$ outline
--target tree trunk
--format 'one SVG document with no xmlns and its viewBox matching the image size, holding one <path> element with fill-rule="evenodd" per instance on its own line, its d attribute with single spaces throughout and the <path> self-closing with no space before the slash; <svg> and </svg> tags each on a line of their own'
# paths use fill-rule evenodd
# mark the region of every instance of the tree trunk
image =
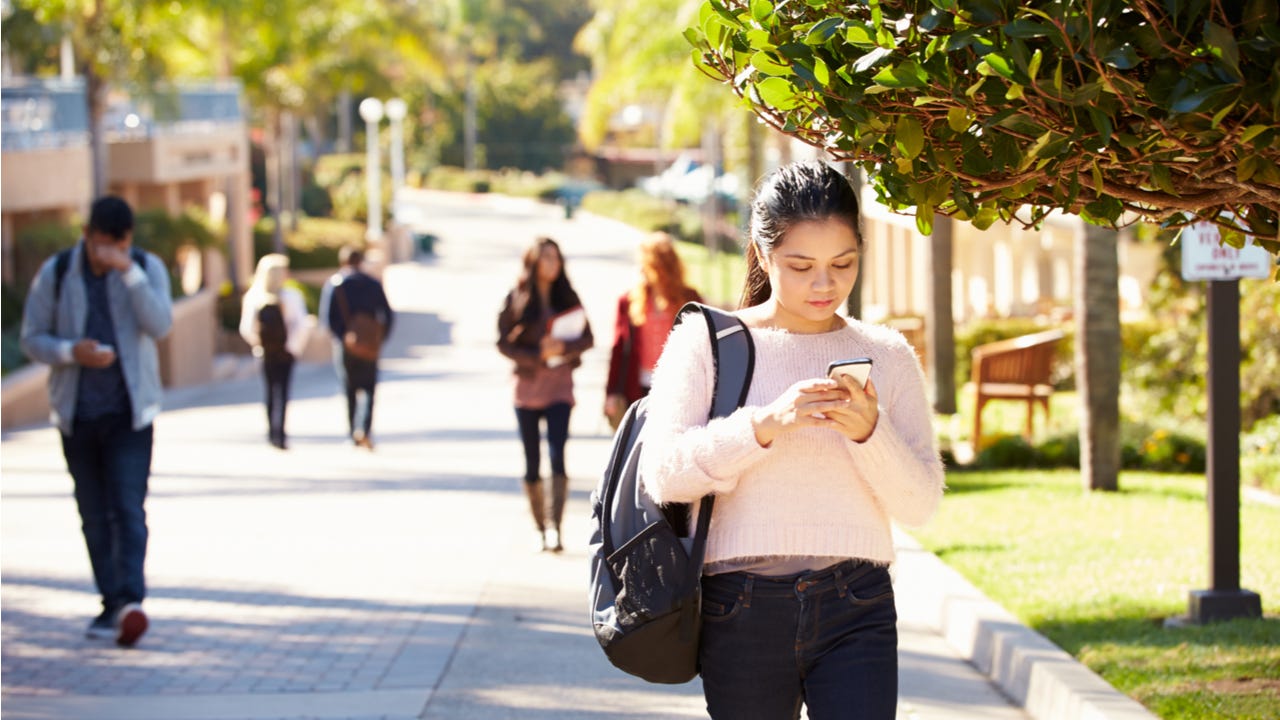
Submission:
<svg viewBox="0 0 1280 720">
<path fill-rule="evenodd" d="M 280 111 L 273 108 L 268 110 L 267 119 L 267 126 L 263 135 L 266 191 L 265 204 L 273 225 L 273 252 L 284 254 L 286 250 L 281 219 L 282 190 L 280 172 Z"/>
<path fill-rule="evenodd" d="M 95 200 L 108 192 L 108 151 L 105 134 L 104 120 L 106 112 L 107 96 L 107 81 L 93 68 L 92 61 L 86 60 L 84 67 L 88 134 L 91 162 L 92 194 Z"/>
<path fill-rule="evenodd" d="M 469 173 L 477 169 L 477 102 L 476 63 L 469 51 L 467 55 L 464 118 L 464 167 Z"/>
<path fill-rule="evenodd" d="M 1117 490 L 1121 448 L 1119 409 L 1120 379 L 1120 335 L 1117 238 L 1116 231 L 1082 222 L 1083 229 L 1076 241 L 1076 268 L 1075 313 L 1077 320 L 1075 347 L 1076 378 L 1081 420 L 1079 435 L 1082 482 L 1087 490 Z"/>
<path fill-rule="evenodd" d="M 862 319 L 862 303 L 863 277 L 867 269 L 865 263 L 860 263 L 858 274 L 846 302 L 847 316 L 858 319 Z M 842 170 L 860 203 L 862 195 L 861 190 L 862 185 L 861 178 L 861 173 L 857 165 L 851 162 L 847 162 L 842 165 Z M 864 242 L 866 238 L 861 238 Z"/>
<path fill-rule="evenodd" d="M 934 219 L 931 241 L 931 280 L 928 284 L 929 298 L 928 312 L 925 321 L 927 371 L 932 380 L 934 391 L 933 405 L 935 412 L 948 415 L 956 413 L 954 318 L 952 302 L 953 222 L 950 218 L 938 214 Z"/>
</svg>

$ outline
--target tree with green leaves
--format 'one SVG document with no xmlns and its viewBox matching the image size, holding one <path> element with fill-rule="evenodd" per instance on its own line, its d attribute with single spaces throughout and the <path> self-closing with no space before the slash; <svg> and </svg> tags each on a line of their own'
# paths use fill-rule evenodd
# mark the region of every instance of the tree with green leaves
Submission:
<svg viewBox="0 0 1280 720">
<path fill-rule="evenodd" d="M 1112 228 L 1141 218 L 1178 226 L 1199 219 L 1221 224 L 1229 243 L 1240 245 L 1245 231 L 1273 252 L 1280 252 L 1280 32 L 1274 0 L 1244 2 L 1137 0 L 1048 1 L 968 0 L 750 2 L 707 0 L 697 26 L 687 32 L 700 68 L 732 86 L 770 125 L 869 169 L 880 198 L 895 209 L 913 209 L 921 230 L 928 233 L 935 211 L 986 227 L 998 219 L 1036 225 L 1051 211 L 1064 210 Z"/>
<path fill-rule="evenodd" d="M 1280 253 L 1280 32 L 1274 0 L 1229 3 L 1216 0 L 927 0 L 844 2 L 833 0 L 707 0 L 686 38 L 694 45 L 693 62 L 710 76 L 727 84 L 769 125 L 864 168 L 881 201 L 895 210 L 914 213 L 920 231 L 928 234 L 937 214 L 971 222 L 982 229 L 999 220 L 1037 226 L 1051 211 L 1077 213 L 1094 227 L 1116 228 L 1144 219 L 1175 227 L 1202 220 L 1221 225 L 1225 241 L 1239 248 L 1247 236 L 1274 253 Z M 1089 488 L 1116 488 L 1118 468 L 1118 320 L 1114 234 L 1089 230 L 1079 247 L 1077 371 L 1087 412 L 1082 429 L 1082 465 Z"/>
</svg>

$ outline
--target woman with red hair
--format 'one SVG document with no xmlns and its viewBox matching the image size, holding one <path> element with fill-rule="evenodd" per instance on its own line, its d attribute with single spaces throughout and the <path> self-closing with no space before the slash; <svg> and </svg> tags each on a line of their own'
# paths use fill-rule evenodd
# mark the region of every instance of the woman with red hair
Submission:
<svg viewBox="0 0 1280 720">
<path fill-rule="evenodd" d="M 628 406 L 648 393 L 654 366 L 661 353 L 678 311 L 688 301 L 701 301 L 700 293 L 686 284 L 683 265 L 670 235 L 657 231 L 642 240 L 637 250 L 640 275 L 637 284 L 619 298 L 604 410 L 612 427 L 616 428 Z"/>
</svg>

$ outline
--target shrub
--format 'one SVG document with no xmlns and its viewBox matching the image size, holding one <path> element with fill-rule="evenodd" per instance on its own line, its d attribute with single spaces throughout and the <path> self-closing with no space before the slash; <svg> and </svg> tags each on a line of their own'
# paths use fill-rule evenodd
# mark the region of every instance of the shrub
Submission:
<svg viewBox="0 0 1280 720">
<path fill-rule="evenodd" d="M 1206 378 L 1207 374 L 1206 283 L 1182 281 L 1179 270 L 1181 245 L 1170 244 L 1162 256 L 1161 271 L 1157 273 L 1149 295 L 1150 322 L 1126 325 L 1124 341 L 1126 368 L 1124 379 L 1127 392 L 1132 392 L 1147 412 L 1157 412 L 1179 422 L 1200 421 L 1207 415 Z M 1263 417 L 1280 413 L 1280 384 L 1274 380 L 1280 376 L 1280 284 L 1271 280 L 1240 280 L 1241 411 L 1242 427 L 1246 430 Z"/>
<path fill-rule="evenodd" d="M 285 228 L 284 237 L 285 249 L 292 269 L 336 268 L 339 264 L 338 255 L 344 245 L 365 246 L 365 224 L 334 219 L 300 217 L 297 231 Z M 255 262 L 264 255 L 274 251 L 274 221 L 266 216 L 254 227 L 254 242 Z"/>
<path fill-rule="evenodd" d="M 1080 450 L 1078 433 L 1073 433 L 1052 437 L 1047 440 L 1037 448 L 1038 458 L 1038 464 L 1042 467 L 1052 468 L 1059 467 L 1080 467 Z"/>
<path fill-rule="evenodd" d="M 1275 493 L 1280 493 L 1280 413 L 1258 421 L 1241 439 L 1241 482 L 1261 487 Z"/>
<path fill-rule="evenodd" d="M 1173 472 L 1204 472 L 1206 451 L 1204 441 L 1184 434 L 1158 429 L 1149 435 L 1140 445 L 1140 469 Z"/>
<path fill-rule="evenodd" d="M 171 269 L 177 268 L 178 249 L 191 245 L 203 249 L 222 247 L 225 237 L 225 229 L 216 226 L 202 210 L 188 209 L 179 215 L 174 216 L 161 209 L 150 209 L 137 212 L 135 216 L 134 242 L 137 246 L 155 254 Z"/>
<path fill-rule="evenodd" d="M 1021 436 L 1003 436 L 996 439 L 990 444 L 979 452 L 975 458 L 973 464 L 976 468 L 983 469 L 1012 468 L 1036 468 L 1039 462 L 1036 449 Z"/>
<path fill-rule="evenodd" d="M 48 257 L 75 244 L 81 235 L 76 222 L 42 222 L 23 227 L 16 234 L 12 257 L 13 265 L 13 291 L 24 298 L 31 283 L 40 267 Z"/>
</svg>

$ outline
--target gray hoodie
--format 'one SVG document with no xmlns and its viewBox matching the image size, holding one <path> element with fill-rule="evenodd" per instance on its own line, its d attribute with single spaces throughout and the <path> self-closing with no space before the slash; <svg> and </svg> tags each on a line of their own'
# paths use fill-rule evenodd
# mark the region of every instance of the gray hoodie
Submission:
<svg viewBox="0 0 1280 720">
<path fill-rule="evenodd" d="M 135 262 L 127 272 L 109 271 L 107 281 L 110 314 L 117 340 L 115 349 L 133 409 L 133 430 L 148 426 L 160 412 L 162 392 L 156 341 L 168 333 L 172 323 L 172 308 L 169 276 L 162 260 L 147 252 L 145 269 Z M 59 298 L 55 299 L 55 254 L 42 265 L 33 282 L 26 301 L 21 332 L 21 348 L 33 360 L 50 365 L 49 388 L 52 421 L 65 436 L 71 434 L 76 405 L 80 367 L 74 360 L 72 347 L 83 338 L 88 311 L 82 269 L 85 244 L 83 238 L 73 249 L 61 286 Z"/>
</svg>

